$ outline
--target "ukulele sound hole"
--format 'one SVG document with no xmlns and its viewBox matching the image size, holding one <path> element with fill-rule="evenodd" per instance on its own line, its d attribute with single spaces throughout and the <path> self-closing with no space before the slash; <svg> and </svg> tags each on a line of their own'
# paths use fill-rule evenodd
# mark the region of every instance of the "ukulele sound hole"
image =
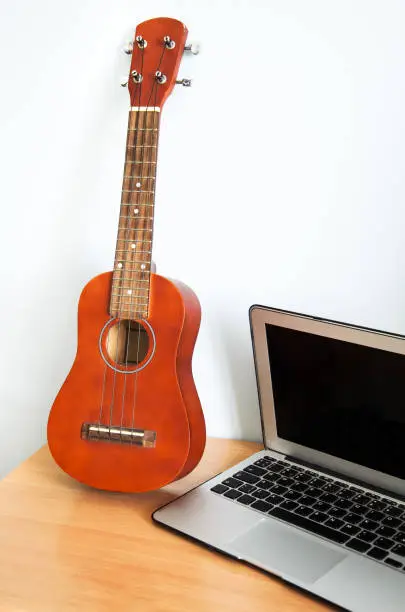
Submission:
<svg viewBox="0 0 405 612">
<path fill-rule="evenodd" d="M 128 364 L 140 364 L 145 358 L 149 349 L 149 338 L 146 330 L 141 324 L 136 321 L 126 320 L 119 320 L 116 324 L 112 325 L 108 331 L 106 342 L 106 348 L 108 356 L 112 362 L 125 365 Z"/>
</svg>

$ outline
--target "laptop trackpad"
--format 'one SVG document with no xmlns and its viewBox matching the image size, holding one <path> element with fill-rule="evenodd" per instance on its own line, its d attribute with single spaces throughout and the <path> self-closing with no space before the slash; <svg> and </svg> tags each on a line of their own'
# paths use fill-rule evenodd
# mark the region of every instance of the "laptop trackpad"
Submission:
<svg viewBox="0 0 405 612">
<path fill-rule="evenodd" d="M 274 520 L 265 519 L 231 542 L 230 547 L 237 552 L 239 557 L 251 563 L 256 564 L 285 578 L 293 578 L 298 581 L 311 584 L 321 577 L 347 556 L 344 551 L 337 551 L 297 530 Z"/>
</svg>

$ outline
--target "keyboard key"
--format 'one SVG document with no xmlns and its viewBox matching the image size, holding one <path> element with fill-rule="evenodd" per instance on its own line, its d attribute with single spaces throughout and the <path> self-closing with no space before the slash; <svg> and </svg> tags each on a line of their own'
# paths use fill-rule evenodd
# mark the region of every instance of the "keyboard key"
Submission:
<svg viewBox="0 0 405 612">
<path fill-rule="evenodd" d="M 321 495 L 320 500 L 320 501 L 325 502 L 329 504 L 333 504 L 337 499 L 337 496 L 333 494 L 329 493 L 325 493 Z"/>
<path fill-rule="evenodd" d="M 298 472 L 296 468 L 290 467 L 286 468 L 285 468 L 283 472 L 283 476 L 290 477 L 295 477 Z"/>
<path fill-rule="evenodd" d="M 339 529 L 344 525 L 344 521 L 341 521 L 343 520 L 336 518 L 332 517 L 328 519 L 325 524 L 327 526 L 335 529 Z"/>
<path fill-rule="evenodd" d="M 235 489 L 230 489 L 230 490 L 224 493 L 224 496 L 229 498 L 231 499 L 235 499 L 243 495 L 242 492 L 239 491 Z"/>
<path fill-rule="evenodd" d="M 256 499 L 250 495 L 246 494 L 245 494 L 238 498 L 238 502 L 243 504 L 245 505 L 249 505 L 254 502 L 256 501 Z"/>
<path fill-rule="evenodd" d="M 246 467 L 245 466 L 244 471 L 255 475 L 260 476 L 264 475 L 264 474 L 268 471 L 264 469 L 254 465 L 250 465 Z"/>
<path fill-rule="evenodd" d="M 353 538 L 353 539 L 346 543 L 346 548 L 347 547 L 354 550 L 358 552 L 365 552 L 370 548 L 370 544 L 368 544 L 365 542 L 356 538 Z"/>
<path fill-rule="evenodd" d="M 299 482 L 294 482 L 291 486 L 290 488 L 295 491 L 301 493 L 303 493 L 307 491 L 308 487 L 306 484 Z"/>
<path fill-rule="evenodd" d="M 284 466 L 279 464 L 281 463 L 279 462 L 269 465 L 268 469 L 273 472 L 275 473 L 279 473 L 283 471 L 284 470 Z"/>
<path fill-rule="evenodd" d="M 378 536 L 374 533 L 366 530 L 362 530 L 357 534 L 357 538 L 362 540 L 366 542 L 373 542 L 377 537 Z"/>
<path fill-rule="evenodd" d="M 309 496 L 305 494 L 305 495 L 302 496 L 300 501 L 301 505 L 311 506 L 317 501 L 316 498 Z"/>
<path fill-rule="evenodd" d="M 380 521 L 384 518 L 384 514 L 383 514 L 379 511 L 377 511 L 371 510 L 367 512 L 366 517 L 371 520 L 376 521 Z"/>
<path fill-rule="evenodd" d="M 228 487 L 223 485 L 224 484 L 218 484 L 211 488 L 211 491 L 213 491 L 220 494 L 225 493 L 223 492 L 228 491 Z"/>
<path fill-rule="evenodd" d="M 342 532 L 348 535 L 354 536 L 355 535 L 360 531 L 359 527 L 355 526 L 351 524 L 345 524 L 341 529 Z"/>
<path fill-rule="evenodd" d="M 342 491 L 341 487 L 334 483 L 327 483 L 323 488 L 324 491 L 331 494 L 334 494 L 339 492 L 339 495 L 341 495 Z"/>
<path fill-rule="evenodd" d="M 251 505 L 251 507 L 261 511 L 264 512 L 266 512 L 272 508 L 272 505 L 266 501 L 260 500 L 256 501 Z"/>
<path fill-rule="evenodd" d="M 240 486 L 239 489 L 241 491 L 244 493 L 252 493 L 255 489 L 254 485 L 244 484 Z"/>
<path fill-rule="evenodd" d="M 340 518 L 344 517 L 345 516 L 347 512 L 344 509 L 333 506 L 334 507 L 331 507 L 328 514 L 333 517 Z"/>
<path fill-rule="evenodd" d="M 280 504 L 280 508 L 284 508 L 284 509 L 292 511 L 298 507 L 298 503 L 290 500 L 286 500 Z"/>
<path fill-rule="evenodd" d="M 394 542 L 384 537 L 378 537 L 376 541 L 375 539 L 374 545 L 384 549 L 387 550 L 393 547 L 394 546 Z"/>
<path fill-rule="evenodd" d="M 312 513 L 312 509 L 309 507 L 300 505 L 295 511 L 298 514 L 302 516 L 307 516 Z"/>
<path fill-rule="evenodd" d="M 372 510 L 381 511 L 385 510 L 387 508 L 387 504 L 379 500 L 377 500 L 373 499 L 368 505 L 368 507 L 372 509 Z"/>
<path fill-rule="evenodd" d="M 361 493 L 356 495 L 352 498 L 352 501 L 357 504 L 361 504 L 364 505 L 371 501 L 371 499 L 368 495 Z M 381 508 L 372 508 L 378 510 Z M 371 508 L 371 506 L 372 501 L 369 505 Z"/>
<path fill-rule="evenodd" d="M 255 498 L 260 499 L 264 499 L 268 497 L 270 491 L 262 489 L 258 489 L 254 491 L 253 490 L 252 494 Z"/>
<path fill-rule="evenodd" d="M 270 472 L 263 475 L 263 479 L 270 482 L 275 483 L 278 481 L 280 476 L 278 474 L 271 472 Z"/>
<path fill-rule="evenodd" d="M 380 560 L 387 556 L 388 552 L 380 548 L 374 547 L 372 549 L 367 552 L 367 555 L 375 559 Z"/>
<path fill-rule="evenodd" d="M 327 514 L 324 513 L 319 511 L 313 511 L 311 515 L 310 516 L 311 520 L 321 523 L 325 522 L 328 518 Z"/>
<path fill-rule="evenodd" d="M 386 518 L 382 520 L 382 524 L 386 526 L 393 527 L 393 528 L 398 527 L 401 523 L 401 521 L 399 519 L 392 516 L 387 516 Z"/>
<path fill-rule="evenodd" d="M 283 500 L 283 498 L 281 496 L 274 494 L 271 492 L 267 498 L 267 501 L 271 503 L 272 504 L 276 505 L 282 502 Z"/>
<path fill-rule="evenodd" d="M 320 478 L 316 477 L 307 483 L 309 484 L 309 485 L 317 488 L 321 488 L 326 484 L 324 480 Z"/>
<path fill-rule="evenodd" d="M 322 493 L 322 490 L 314 487 L 309 486 L 306 491 L 306 494 L 312 497 L 318 498 Z"/>
<path fill-rule="evenodd" d="M 368 510 L 368 507 L 363 504 L 361 504 L 356 503 L 354 504 L 353 504 L 349 511 L 363 516 L 364 515 L 365 516 Z"/>
<path fill-rule="evenodd" d="M 394 559 L 387 557 L 389 558 L 384 559 L 384 563 L 385 563 L 395 568 L 402 568 L 402 563 L 401 563 Z"/>
<path fill-rule="evenodd" d="M 322 512 L 329 512 L 327 511 L 331 508 L 330 504 L 328 504 L 322 501 L 318 500 L 313 506 L 313 510 L 316 510 Z"/>
<path fill-rule="evenodd" d="M 400 517 L 404 511 L 405 509 L 402 507 L 392 506 L 390 505 L 386 508 L 385 513 L 386 514 L 393 517 Z"/>
<path fill-rule="evenodd" d="M 236 488 L 240 486 L 241 484 L 242 483 L 238 480 L 234 478 L 231 477 L 224 480 L 222 484 L 232 488 Z"/>
<path fill-rule="evenodd" d="M 271 492 L 278 495 L 283 495 L 287 492 L 287 488 L 278 484 L 272 485 Z"/>
<path fill-rule="evenodd" d="M 376 529 L 376 533 L 379 535 L 386 537 L 391 537 L 394 535 L 395 531 L 393 528 L 385 526 L 386 525 L 381 525 Z"/>
<path fill-rule="evenodd" d="M 312 479 L 313 477 L 313 475 L 309 472 L 302 471 L 296 475 L 295 480 L 300 481 L 298 482 L 306 483 Z"/>
<path fill-rule="evenodd" d="M 370 519 L 366 518 L 359 524 L 362 528 L 371 531 L 375 531 L 379 526 L 379 524 L 377 522 L 369 520 Z"/>
<path fill-rule="evenodd" d="M 284 497 L 287 499 L 294 501 L 296 501 L 302 497 L 302 495 L 296 491 L 290 490 L 285 493 L 284 492 Z"/>
<path fill-rule="evenodd" d="M 253 463 L 256 465 L 263 468 L 268 468 L 270 462 L 274 461 L 275 460 L 265 457 L 263 457 Z"/>
<path fill-rule="evenodd" d="M 250 484 L 254 484 L 258 482 L 260 480 L 259 477 L 252 474 L 250 474 L 244 471 L 240 471 L 233 475 L 233 476 L 238 479 L 242 481 Z"/>
<path fill-rule="evenodd" d="M 337 500 L 335 501 L 334 505 L 341 508 L 348 510 L 350 509 L 352 505 L 353 505 L 351 501 L 347 499 L 345 499 L 339 496 Z"/>
<path fill-rule="evenodd" d="M 339 493 L 339 497 L 350 500 L 354 497 L 355 497 L 356 493 L 352 489 L 346 488 L 342 488 Z"/>
<path fill-rule="evenodd" d="M 269 481 L 262 480 L 256 483 L 256 487 L 261 488 L 259 489 L 267 490 L 271 489 L 273 485 L 273 483 Z"/>
<path fill-rule="evenodd" d="M 290 487 L 294 482 L 295 481 L 291 478 L 288 478 L 284 476 L 284 474 L 279 478 L 278 483 L 279 484 L 286 487 Z"/>
<path fill-rule="evenodd" d="M 363 519 L 363 517 L 357 514 L 355 514 L 351 512 L 349 512 L 345 517 L 345 521 L 348 523 L 355 525 L 356 525 L 362 521 Z"/>
<path fill-rule="evenodd" d="M 405 546 L 401 544 L 398 544 L 393 547 L 391 551 L 391 552 L 397 554 L 397 555 L 405 557 Z"/>
<path fill-rule="evenodd" d="M 269 515 L 287 522 L 288 523 L 304 529 L 337 543 L 345 543 L 350 537 L 340 532 L 313 521 L 296 513 L 291 512 L 282 508 L 278 507 L 268 511 Z"/>
<path fill-rule="evenodd" d="M 405 534 L 400 532 L 397 532 L 393 537 L 394 540 L 399 543 L 405 545 Z"/>
</svg>

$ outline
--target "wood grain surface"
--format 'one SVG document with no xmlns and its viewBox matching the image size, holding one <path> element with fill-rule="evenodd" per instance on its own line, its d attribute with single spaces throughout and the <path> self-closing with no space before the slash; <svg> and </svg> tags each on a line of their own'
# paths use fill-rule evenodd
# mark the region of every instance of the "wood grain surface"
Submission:
<svg viewBox="0 0 405 612">
<path fill-rule="evenodd" d="M 0 610 L 7 612 L 111 611 L 192 612 L 266 612 L 319 612 L 334 609 L 327 605 L 257 570 L 205 548 L 155 525 L 150 518 L 154 509 L 259 449 L 258 444 L 209 438 L 203 459 L 197 469 L 184 479 L 155 492 L 139 494 L 112 494 L 91 489 L 74 481 L 56 466 L 45 446 L 4 479 L 0 484 Z"/>
</svg>

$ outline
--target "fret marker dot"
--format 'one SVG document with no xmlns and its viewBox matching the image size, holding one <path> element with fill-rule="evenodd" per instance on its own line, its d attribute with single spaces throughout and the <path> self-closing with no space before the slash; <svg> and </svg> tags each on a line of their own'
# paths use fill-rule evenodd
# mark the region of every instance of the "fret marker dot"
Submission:
<svg viewBox="0 0 405 612">
<path fill-rule="evenodd" d="M 146 265 L 145 267 L 145 264 L 141 264 L 141 269 L 145 269 Z"/>
<path fill-rule="evenodd" d="M 137 182 L 136 185 L 137 188 L 140 188 L 141 187 L 141 183 L 139 182 Z"/>
<path fill-rule="evenodd" d="M 138 214 L 139 213 L 139 209 L 137 208 L 135 209 L 134 210 L 134 214 Z"/>
<path fill-rule="evenodd" d="M 128 290 L 127 293 L 129 295 L 133 294 L 132 293 L 132 290 Z"/>
<path fill-rule="evenodd" d="M 118 263 L 117 266 L 120 270 L 122 267 L 122 263 Z"/>
<path fill-rule="evenodd" d="M 135 244 L 131 244 L 131 248 L 134 249 L 136 248 L 136 245 Z"/>
</svg>

